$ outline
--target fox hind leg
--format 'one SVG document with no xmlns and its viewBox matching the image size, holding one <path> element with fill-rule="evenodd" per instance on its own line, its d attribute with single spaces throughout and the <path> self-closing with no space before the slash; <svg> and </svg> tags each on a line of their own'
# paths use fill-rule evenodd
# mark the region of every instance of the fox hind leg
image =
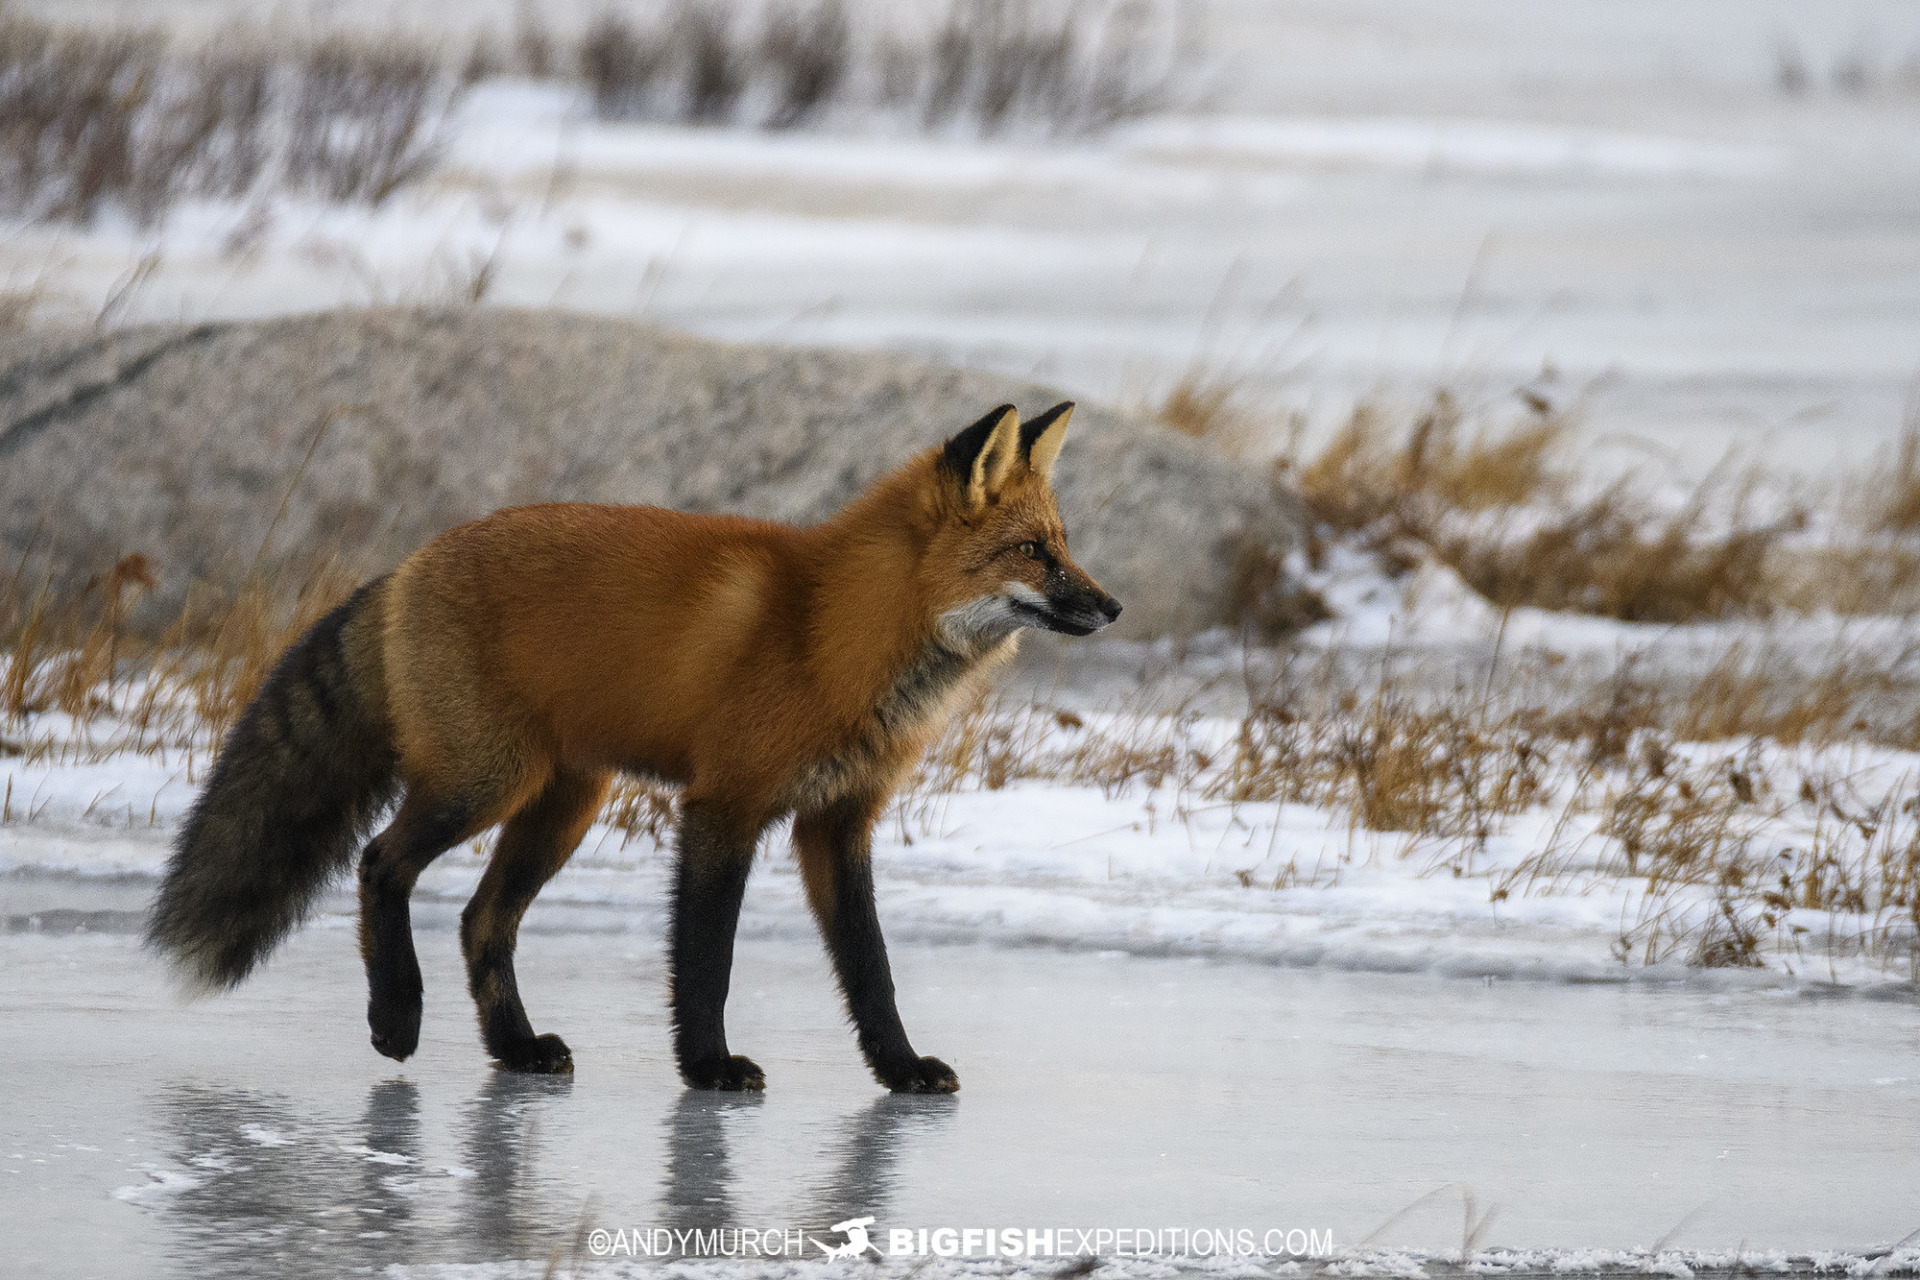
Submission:
<svg viewBox="0 0 1920 1280">
<path fill-rule="evenodd" d="M 422 978 L 412 939 L 409 899 L 420 873 L 437 857 L 487 824 L 475 822 L 474 807 L 467 802 L 437 800 L 421 792 L 410 791 L 392 822 L 369 842 L 362 855 L 359 877 L 361 949 L 369 981 L 368 1017 L 372 1044 L 383 1055 L 403 1061 L 417 1049 L 422 1007 Z"/>
<path fill-rule="evenodd" d="M 487 1053 L 505 1070 L 543 1074 L 569 1073 L 574 1069 L 569 1048 L 557 1034 L 535 1035 L 519 993 L 513 960 L 520 920 L 540 889 L 564 865 L 596 815 L 610 783 L 607 774 L 562 773 L 506 824 L 487 870 L 462 916 L 460 940 Z"/>
</svg>

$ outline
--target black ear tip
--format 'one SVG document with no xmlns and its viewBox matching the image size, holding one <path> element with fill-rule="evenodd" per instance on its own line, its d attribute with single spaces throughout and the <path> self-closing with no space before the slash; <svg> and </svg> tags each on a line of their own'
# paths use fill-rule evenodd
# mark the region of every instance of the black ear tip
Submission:
<svg viewBox="0 0 1920 1280">
<path fill-rule="evenodd" d="M 949 439 L 943 448 L 943 458 L 947 466 L 957 475 L 970 475 L 973 464 L 993 432 L 1008 413 L 1015 411 L 1016 407 L 1010 403 L 1001 405 Z"/>
<path fill-rule="evenodd" d="M 1076 404 L 1071 401 L 1063 401 L 1035 418 L 1023 422 L 1021 432 L 1022 452 L 1030 452 L 1034 444 L 1043 433 L 1064 415 L 1074 410 Z"/>
</svg>

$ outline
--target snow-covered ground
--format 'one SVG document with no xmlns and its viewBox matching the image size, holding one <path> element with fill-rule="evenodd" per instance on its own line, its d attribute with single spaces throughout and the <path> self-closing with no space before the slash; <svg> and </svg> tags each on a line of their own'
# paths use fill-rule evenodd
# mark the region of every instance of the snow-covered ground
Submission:
<svg viewBox="0 0 1920 1280">
<path fill-rule="evenodd" d="M 1435 830 L 1368 830 L 1339 778 L 1318 782 L 1307 802 L 1262 801 L 1229 781 L 1239 759 L 1256 772 L 1274 769 L 1277 747 L 1239 742 L 1274 725 L 1156 708 L 1117 668 L 1074 690 L 1044 690 L 1045 668 L 1015 676 L 973 731 L 1004 759 L 1005 785 L 989 785 L 977 752 L 959 775 L 937 762 L 899 797 L 879 827 L 877 868 L 888 926 L 901 938 L 1236 959 L 1283 966 L 1585 982 L 1662 980 L 1741 988 L 1826 983 L 1911 990 L 1920 953 L 1909 910 L 1873 899 L 1920 837 L 1920 755 L 1853 742 L 1789 748 L 1751 740 L 1663 744 L 1662 782 L 1645 773 L 1638 744 L 1612 772 L 1592 768 L 1582 747 L 1541 740 L 1520 755 L 1534 799 L 1488 819 L 1450 792 Z M 111 716 L 80 724 L 49 712 L 14 728 L 13 758 L 1 758 L 0 875 L 155 882 L 210 754 L 203 734 L 142 751 L 125 750 L 126 728 Z M 1751 968 L 1705 970 L 1685 966 L 1700 930 L 1724 908 L 1711 879 L 1675 886 L 1675 867 L 1655 860 L 1635 869 L 1610 821 L 1615 797 L 1638 786 L 1656 810 L 1643 832 L 1656 834 L 1684 806 L 1674 786 L 1719 790 L 1716 847 L 1738 845 L 1743 866 L 1781 857 L 1764 875 L 1859 877 L 1868 903 L 1853 911 L 1781 907 Z M 1751 632 L 1714 625 L 1660 629 L 1528 611 L 1466 623 L 1454 597 L 1385 586 L 1337 625 L 1413 637 L 1465 669 L 1490 646 L 1510 640 L 1509 669 L 1550 651 L 1558 663 L 1634 659 L 1679 678 Z M 542 901 L 616 910 L 650 923 L 665 897 L 671 852 L 650 835 L 596 825 Z M 797 871 L 780 830 L 764 841 L 759 905 L 742 928 L 788 940 L 812 935 Z M 1108 658 L 1146 674 L 1158 661 L 1194 685 L 1274 657 L 1206 636 L 1176 660 L 1164 645 L 1112 644 Z M 1835 653 L 1846 644 L 1886 647 L 1912 635 L 1909 623 L 1812 621 L 1771 633 L 1784 652 Z M 420 881 L 427 898 L 461 903 L 478 882 L 488 851 L 480 843 L 446 855 Z M 1365 704 L 1298 743 L 1300 774 L 1317 770 L 1311 745 L 1369 731 Z M 1438 698 L 1554 709 L 1491 687 L 1492 672 Z M 1304 651 L 1378 653 L 1378 637 L 1349 650 L 1334 623 L 1303 641 Z M 1750 795 L 1736 805 L 1726 776 L 1737 769 Z M 1438 772 L 1451 748 L 1437 739 L 1426 747 Z M 1046 691 L 1071 711 L 1019 701 Z M 139 700 L 137 686 L 119 691 L 122 706 Z"/>
</svg>

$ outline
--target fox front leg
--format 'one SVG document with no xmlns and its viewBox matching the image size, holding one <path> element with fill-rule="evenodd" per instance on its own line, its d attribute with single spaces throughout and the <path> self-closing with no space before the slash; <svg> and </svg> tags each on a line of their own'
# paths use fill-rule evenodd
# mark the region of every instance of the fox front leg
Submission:
<svg viewBox="0 0 1920 1280">
<path fill-rule="evenodd" d="M 682 807 L 670 931 L 671 999 L 677 1064 L 684 1082 L 691 1088 L 732 1091 L 765 1089 L 764 1072 L 751 1059 L 729 1053 L 724 1024 L 737 920 L 760 828 L 730 820 L 731 815 L 709 801 L 689 800 Z"/>
<path fill-rule="evenodd" d="M 852 802 L 797 817 L 794 832 L 810 902 L 831 955 L 863 1055 L 878 1080 L 895 1093 L 950 1093 L 960 1088 L 957 1076 L 943 1060 L 918 1056 L 909 1041 L 898 1012 L 887 953 L 877 917 L 871 863 L 871 828 L 876 806 Z"/>
</svg>

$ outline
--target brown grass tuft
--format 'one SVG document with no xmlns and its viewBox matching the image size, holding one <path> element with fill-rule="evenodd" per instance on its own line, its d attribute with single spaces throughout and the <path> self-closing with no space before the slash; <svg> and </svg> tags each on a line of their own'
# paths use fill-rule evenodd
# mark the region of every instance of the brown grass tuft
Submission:
<svg viewBox="0 0 1920 1280">
<path fill-rule="evenodd" d="M 1920 384 L 1916 384 L 1907 415 L 1908 423 L 1894 451 L 1890 465 L 1876 477 L 1877 482 L 1866 488 L 1868 512 L 1867 524 L 1870 529 L 1898 534 L 1920 533 Z"/>
<path fill-rule="evenodd" d="M 1363 401 L 1319 454 L 1310 459 L 1282 458 L 1282 465 L 1296 477 L 1299 488 L 1320 518 L 1336 529 L 1357 529 L 1388 519 L 1416 533 L 1428 528 L 1442 512 L 1473 512 L 1556 500 L 1564 495 L 1568 479 L 1559 458 L 1575 420 L 1571 414 L 1544 407 L 1527 421 L 1506 428 L 1481 426 L 1469 431 L 1467 418 L 1453 392 L 1442 389 L 1403 430 L 1392 427 L 1381 407 Z"/>
<path fill-rule="evenodd" d="M 1701 502 L 1663 518 L 1636 506 L 1621 485 L 1517 535 L 1436 534 L 1431 539 L 1440 555 L 1492 603 L 1502 606 L 1530 606 L 1605 616 L 1633 622 L 1673 623 L 1771 612 L 1778 600 L 1768 558 L 1795 523 L 1739 528 L 1718 536 L 1703 533 Z"/>
<path fill-rule="evenodd" d="M 1235 406 L 1239 388 L 1233 382 L 1208 378 L 1196 373 L 1189 373 L 1176 382 L 1157 409 L 1156 417 L 1161 424 L 1192 438 L 1218 440 L 1239 428 L 1244 419 Z"/>
<path fill-rule="evenodd" d="M 1402 423 L 1376 402 L 1362 402 L 1317 453 L 1300 450 L 1297 419 L 1268 434 L 1292 442 L 1273 464 L 1276 483 L 1293 487 L 1303 497 L 1323 540 L 1348 536 L 1392 559 L 1408 542 L 1422 544 L 1496 606 L 1540 608 L 1658 624 L 1791 613 L 1910 614 L 1920 605 L 1920 428 L 1907 434 L 1892 468 L 1842 480 L 1840 506 L 1826 522 L 1835 532 L 1822 544 L 1808 544 L 1809 511 L 1797 505 L 1762 523 L 1745 518 L 1757 475 L 1742 476 L 1737 487 L 1711 475 L 1681 504 L 1656 496 L 1647 476 L 1636 473 L 1584 494 L 1569 457 L 1579 401 L 1564 408 L 1523 387 L 1518 412 L 1502 418 L 1485 408 L 1470 413 L 1444 389 Z M 1259 433 L 1231 382 L 1189 379 L 1176 386 L 1159 412 L 1162 422 L 1200 438 L 1235 442 Z"/>
</svg>

